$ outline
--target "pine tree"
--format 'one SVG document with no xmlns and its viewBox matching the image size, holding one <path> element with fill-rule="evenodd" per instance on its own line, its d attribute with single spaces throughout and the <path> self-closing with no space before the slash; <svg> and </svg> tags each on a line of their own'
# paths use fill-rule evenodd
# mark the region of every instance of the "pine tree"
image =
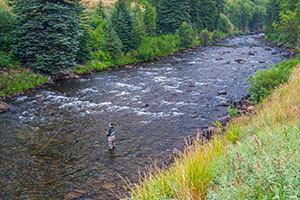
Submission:
<svg viewBox="0 0 300 200">
<path fill-rule="evenodd" d="M 81 35 L 80 24 L 80 16 L 83 9 L 79 0 L 42 1 L 40 0 L 12 0 L 11 3 L 14 11 L 18 18 L 18 22 L 15 33 L 16 35 L 16 54 L 24 64 L 33 68 L 34 69 L 46 72 L 57 73 L 64 69 L 74 67 L 77 65 L 76 61 L 77 53 L 79 49 L 79 43 L 78 39 Z"/>
<path fill-rule="evenodd" d="M 118 0 L 115 4 L 111 14 L 111 18 L 110 19 L 112 26 L 120 40 L 121 40 L 123 46 L 122 50 L 127 53 L 132 47 L 132 35 L 133 23 L 132 25 L 133 20 L 130 11 L 129 5 L 127 1 L 125 0 Z"/>
<path fill-rule="evenodd" d="M 156 12 L 155 7 L 154 7 L 150 5 L 146 5 L 146 9 L 144 13 L 144 22 L 146 31 L 149 35 L 153 36 L 155 34 L 156 26 Z"/>
<path fill-rule="evenodd" d="M 131 45 L 133 49 L 137 49 L 140 45 L 143 37 L 146 36 L 145 28 L 144 23 L 144 15 L 139 6 L 138 7 L 137 3 L 134 9 L 134 16 L 133 23 L 132 36 Z"/>
<path fill-rule="evenodd" d="M 103 1 L 101 0 L 99 0 L 98 5 L 97 3 L 96 14 L 101 17 L 102 17 L 103 20 L 106 16 L 105 13 L 105 9 L 103 5 Z"/>
<path fill-rule="evenodd" d="M 110 21 L 106 28 L 104 32 L 104 42 L 103 47 L 104 51 L 109 53 L 113 60 L 114 59 L 115 59 L 122 54 L 122 50 L 121 50 L 123 46 L 121 41 L 118 37 L 111 23 Z"/>
<path fill-rule="evenodd" d="M 79 41 L 79 50 L 77 53 L 77 62 L 82 63 L 84 63 L 92 59 L 92 55 L 91 38 L 91 33 L 90 28 L 87 24 L 83 24 L 82 26 L 83 34 L 80 36 Z"/>
<path fill-rule="evenodd" d="M 171 33 L 175 33 L 178 28 L 180 27 L 183 22 L 185 22 L 189 23 L 190 21 L 190 8 L 189 1 L 183 0 L 161 0 L 157 6 L 156 10 L 157 12 L 157 26 L 162 33 L 167 34 Z"/>
</svg>

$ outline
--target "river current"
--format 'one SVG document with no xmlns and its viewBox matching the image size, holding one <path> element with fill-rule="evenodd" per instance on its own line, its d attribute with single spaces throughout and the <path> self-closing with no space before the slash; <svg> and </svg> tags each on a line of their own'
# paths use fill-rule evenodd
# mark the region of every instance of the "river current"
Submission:
<svg viewBox="0 0 300 200">
<path fill-rule="evenodd" d="M 74 80 L 65 80 L 31 95 L 16 98 L 8 102 L 12 107 L 12 111 L 0 115 L 0 199 L 118 199 L 117 195 L 124 185 L 123 179 L 137 180 L 138 170 L 152 163 L 154 159 L 167 159 L 167 155 L 176 147 L 180 148 L 184 143 L 184 137 L 196 134 L 197 130 L 210 126 L 212 121 L 226 114 L 227 108 L 219 105 L 223 102 L 238 100 L 247 93 L 247 78 L 253 75 L 258 69 L 266 69 L 284 59 L 284 53 L 280 53 L 278 49 L 266 46 L 252 36 L 241 36 L 224 40 L 213 46 L 197 48 L 188 53 L 182 53 L 167 57 L 161 60 L 138 65 L 129 70 L 116 70 L 101 72 Z M 114 122 L 116 130 L 116 150 L 112 152 L 108 151 L 106 134 L 108 122 Z M 245 59 L 245 64 L 241 64 L 234 61 L 239 58 Z M 220 90 L 226 90 L 228 95 L 217 95 Z M 42 94 L 43 98 L 36 98 L 36 94 Z"/>
</svg>

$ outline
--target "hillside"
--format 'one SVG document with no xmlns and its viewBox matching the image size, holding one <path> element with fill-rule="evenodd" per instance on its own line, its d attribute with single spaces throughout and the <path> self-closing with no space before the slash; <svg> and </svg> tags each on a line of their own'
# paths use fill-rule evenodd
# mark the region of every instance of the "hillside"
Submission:
<svg viewBox="0 0 300 200">
<path fill-rule="evenodd" d="M 96 7 L 99 1 L 100 0 L 85 0 L 83 1 L 84 3 L 88 8 L 92 9 Z M 116 0 L 103 0 L 104 7 L 105 6 L 112 6 Z"/>
</svg>

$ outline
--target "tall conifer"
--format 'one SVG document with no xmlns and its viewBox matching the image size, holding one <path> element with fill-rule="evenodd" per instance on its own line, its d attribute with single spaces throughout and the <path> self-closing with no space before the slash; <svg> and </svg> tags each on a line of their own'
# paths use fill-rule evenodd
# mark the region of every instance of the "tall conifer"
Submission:
<svg viewBox="0 0 300 200">
<path fill-rule="evenodd" d="M 62 0 L 52 1 L 30 0 L 12 0 L 10 1 L 14 11 L 18 18 L 18 22 L 15 33 L 16 35 L 16 54 L 24 64 L 38 70 L 54 73 L 58 73 L 64 69 L 76 66 L 76 59 L 79 48 L 79 43 L 78 38 L 81 36 L 82 32 L 80 28 L 80 16 L 83 9 L 79 0 Z"/>
<path fill-rule="evenodd" d="M 132 38 L 133 20 L 130 11 L 129 3 L 125 0 L 118 0 L 115 4 L 111 14 L 111 19 L 110 17 L 111 24 L 116 33 L 121 41 L 123 46 L 122 50 L 127 53 L 132 47 Z"/>
<path fill-rule="evenodd" d="M 160 31 L 165 34 L 173 33 L 177 32 L 176 31 L 181 25 L 184 22 L 190 23 L 190 6 L 189 1 L 183 0 L 161 0 L 157 6 L 156 11 L 157 9 L 157 25 Z"/>
</svg>

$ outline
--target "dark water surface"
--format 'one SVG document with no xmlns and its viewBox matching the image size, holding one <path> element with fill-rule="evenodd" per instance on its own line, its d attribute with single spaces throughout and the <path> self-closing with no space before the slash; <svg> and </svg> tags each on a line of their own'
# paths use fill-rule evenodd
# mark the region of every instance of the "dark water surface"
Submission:
<svg viewBox="0 0 300 200">
<path fill-rule="evenodd" d="M 266 69 L 271 65 L 276 64 L 284 59 L 283 54 L 272 55 L 278 50 L 267 51 L 265 46 L 251 36 L 242 36 L 233 39 L 229 39 L 219 43 L 215 46 L 198 49 L 190 53 L 184 53 L 178 56 L 171 56 L 166 59 L 149 64 L 144 64 L 130 70 L 103 72 L 75 80 L 63 81 L 53 87 L 37 92 L 45 96 L 37 100 L 35 95 L 20 97 L 9 102 L 12 106 L 11 112 L 0 115 L 0 199 L 116 199 L 111 193 L 118 191 L 124 184 L 120 177 L 136 180 L 138 169 L 150 164 L 154 158 L 164 159 L 162 152 L 171 152 L 173 148 L 183 143 L 183 137 L 189 135 L 195 135 L 198 129 L 209 126 L 211 121 L 226 113 L 227 108 L 218 106 L 222 101 L 231 100 L 237 100 L 246 93 L 247 84 L 246 78 L 253 75 L 257 69 Z M 108 122 L 116 122 L 117 136 L 117 150 L 112 153 L 107 150 L 107 142 L 104 133 L 107 129 Z M 239 64 L 233 61 L 238 58 L 246 59 L 246 64 Z M 226 90 L 229 94 L 221 96 L 216 93 L 221 90 Z M 256 51 L 255 55 L 247 55 L 249 51 Z M 238 48 L 233 48 L 234 43 L 238 43 Z M 221 56 L 224 60 L 216 61 Z M 227 49 L 231 53 L 224 53 Z M 263 60 L 267 63 L 258 63 Z"/>
</svg>

